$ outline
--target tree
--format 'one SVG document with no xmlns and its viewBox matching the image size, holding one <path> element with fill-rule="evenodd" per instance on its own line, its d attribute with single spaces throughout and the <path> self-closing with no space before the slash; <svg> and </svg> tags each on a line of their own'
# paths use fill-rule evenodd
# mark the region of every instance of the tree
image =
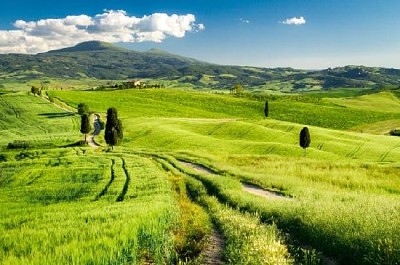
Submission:
<svg viewBox="0 0 400 265">
<path fill-rule="evenodd" d="M 81 115 L 89 113 L 89 106 L 87 104 L 83 103 L 79 103 L 78 106 L 78 114 Z"/>
<path fill-rule="evenodd" d="M 303 128 L 300 133 L 300 146 L 304 149 L 305 153 L 305 157 L 307 155 L 306 148 L 308 148 L 310 146 L 311 140 L 309 131 L 307 127 L 303 127 Z"/>
<path fill-rule="evenodd" d="M 269 105 L 267 100 L 265 103 L 265 106 L 264 111 L 265 117 L 268 117 L 269 113 Z"/>
<path fill-rule="evenodd" d="M 39 95 L 40 93 L 40 89 L 38 87 L 32 86 L 31 89 L 31 93 L 35 95 Z"/>
<path fill-rule="evenodd" d="M 122 140 L 123 136 L 123 131 L 122 122 L 118 118 L 117 110 L 114 108 L 109 108 L 107 111 L 107 120 L 105 128 L 105 139 L 107 144 L 112 146 L 112 150 L 114 146 L 119 144 L 120 140 Z"/>
<path fill-rule="evenodd" d="M 241 95 L 243 93 L 244 89 L 242 85 L 240 84 L 236 84 L 234 88 L 234 93 L 237 95 Z"/>
<path fill-rule="evenodd" d="M 89 115 L 87 114 L 82 114 L 81 117 L 81 127 L 80 131 L 83 135 L 84 133 L 84 141 L 86 141 L 86 136 L 90 131 L 91 127 L 90 129 Z"/>
</svg>

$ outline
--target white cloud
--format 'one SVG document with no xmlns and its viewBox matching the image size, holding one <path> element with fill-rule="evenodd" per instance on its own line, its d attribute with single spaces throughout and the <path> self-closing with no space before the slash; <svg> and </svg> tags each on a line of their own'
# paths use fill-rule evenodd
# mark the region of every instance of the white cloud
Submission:
<svg viewBox="0 0 400 265">
<path fill-rule="evenodd" d="M 280 23 L 283 23 L 281 24 L 294 25 L 301 25 L 306 23 L 306 21 L 303 16 L 299 17 L 296 17 L 288 18 Z"/>
<path fill-rule="evenodd" d="M 92 17 L 86 15 L 70 16 L 58 19 L 44 19 L 36 21 L 31 21 L 17 20 L 14 24 L 15 30 L 0 30 L 0 53 L 36 53 L 78 44 L 84 41 L 96 40 L 114 43 L 115 42 L 139 42 L 146 41 L 161 42 L 168 37 L 175 37 L 180 38 L 184 37 L 187 32 L 197 32 L 205 29 L 204 25 L 195 23 L 195 16 L 191 14 L 182 15 L 159 13 L 141 17 L 129 16 L 124 10 L 104 10 L 104 13 L 96 15 Z"/>
<path fill-rule="evenodd" d="M 250 22 L 250 21 L 246 19 L 240 18 L 240 20 L 242 23 L 249 24 Z"/>
</svg>

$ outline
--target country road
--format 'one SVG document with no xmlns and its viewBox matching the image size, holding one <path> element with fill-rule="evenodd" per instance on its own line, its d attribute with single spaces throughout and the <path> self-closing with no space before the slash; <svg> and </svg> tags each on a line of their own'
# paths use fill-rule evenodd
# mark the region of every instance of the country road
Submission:
<svg viewBox="0 0 400 265">
<path fill-rule="evenodd" d="M 86 139 L 86 140 L 90 146 L 96 148 L 100 146 L 99 144 L 95 142 L 94 137 L 100 134 L 101 128 L 100 120 L 100 116 L 98 114 L 94 114 L 93 117 L 93 122 L 94 130 L 93 134 L 87 136 Z"/>
</svg>

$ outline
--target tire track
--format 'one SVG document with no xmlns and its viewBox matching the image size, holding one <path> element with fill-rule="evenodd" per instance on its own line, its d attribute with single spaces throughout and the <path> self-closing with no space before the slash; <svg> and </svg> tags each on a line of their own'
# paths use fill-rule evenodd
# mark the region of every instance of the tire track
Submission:
<svg viewBox="0 0 400 265">
<path fill-rule="evenodd" d="M 400 145 L 397 145 L 391 148 L 388 148 L 379 158 L 379 162 L 384 162 L 384 161 L 391 151 L 392 151 L 400 146 Z"/>
<path fill-rule="evenodd" d="M 362 145 L 363 147 L 365 143 L 362 143 L 360 144 L 352 151 L 346 155 L 346 157 L 351 158 L 355 158 L 355 154 L 362 148 Z"/>
<path fill-rule="evenodd" d="M 27 184 L 28 186 L 31 185 L 36 181 L 41 178 L 44 174 L 44 170 L 42 170 L 39 175 L 30 180 Z"/>
<path fill-rule="evenodd" d="M 126 166 L 126 162 L 125 159 L 121 158 L 122 162 L 122 166 L 124 173 L 126 177 L 126 180 L 123 189 L 119 195 L 116 200 L 116 202 L 120 202 L 123 201 L 126 194 L 128 190 L 129 186 L 130 178 L 129 173 Z"/>
<path fill-rule="evenodd" d="M 207 135 L 211 135 L 215 132 L 221 128 L 225 125 L 225 123 L 221 123 L 221 124 L 216 125 L 213 129 L 209 131 Z"/>
<path fill-rule="evenodd" d="M 203 250 L 201 255 L 203 256 L 202 264 L 209 265 L 220 265 L 225 264 L 223 254 L 224 256 L 224 250 L 226 245 L 225 240 L 220 230 L 216 226 L 215 222 L 213 220 L 212 225 L 212 231 L 210 236 L 207 241 L 207 246 Z M 185 161 L 181 160 L 176 160 L 181 164 L 187 167 L 194 169 L 196 172 L 201 173 L 216 174 L 216 172 L 209 168 L 203 165 Z M 165 159 L 166 158 L 156 156 L 157 160 L 166 171 L 170 171 L 169 166 L 175 170 L 189 176 L 194 177 L 186 173 L 177 167 L 178 166 Z M 163 163 L 168 164 L 166 168 Z"/>
<path fill-rule="evenodd" d="M 225 242 L 221 233 L 214 227 L 212 228 L 212 232 L 210 237 L 208 241 L 208 244 L 203 253 L 204 257 L 204 264 L 207 265 L 220 265 L 225 264 L 223 261 L 223 251 L 225 247 Z"/>
<path fill-rule="evenodd" d="M 100 199 L 100 198 L 106 194 L 109 188 L 112 184 L 115 179 L 115 169 L 114 171 L 115 160 L 113 159 L 111 159 L 112 163 L 111 164 L 111 176 L 109 181 L 100 193 L 95 197 L 94 201 L 96 201 Z"/>
</svg>

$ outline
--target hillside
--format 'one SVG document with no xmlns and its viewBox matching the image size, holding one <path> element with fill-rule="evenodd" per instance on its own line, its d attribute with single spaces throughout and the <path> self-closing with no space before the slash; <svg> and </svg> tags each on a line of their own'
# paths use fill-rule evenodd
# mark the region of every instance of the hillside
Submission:
<svg viewBox="0 0 400 265">
<path fill-rule="evenodd" d="M 0 264 L 63 264 L 66 259 L 78 264 L 173 264 L 194 259 L 214 245 L 209 237 L 213 226 L 218 225 L 224 245 L 219 250 L 225 259 L 233 264 L 304 264 L 304 260 L 312 260 L 309 264 L 396 264 L 400 257 L 399 218 L 400 179 L 398 173 L 400 154 L 400 138 L 366 133 L 378 124 L 398 126 L 400 121 L 399 100 L 393 93 L 385 92 L 350 98 L 319 98 L 292 96 L 252 98 L 223 94 L 188 92 L 170 89 L 133 89 L 109 91 L 47 91 L 56 102 L 62 102 L 74 108 L 83 101 L 105 121 L 106 109 L 111 106 L 116 107 L 124 129 L 124 140 L 112 150 L 107 147 L 102 136 L 96 137 L 100 148 L 70 145 L 82 139 L 79 129 L 79 116 L 58 107 L 42 98 L 21 92 L 0 94 L 0 173 L 0 232 L 5 240 L 0 240 Z M 311 143 L 306 156 L 298 141 L 299 130 L 306 125 L 310 129 Z M 7 144 L 18 140 L 33 143 L 29 148 L 8 149 Z M 269 197 L 254 195 L 245 189 L 249 186 L 260 192 L 269 193 Z M 270 117 L 263 117 L 265 99 L 269 99 Z M 199 260 L 196 264 L 216 264 Z M 335 262 L 320 262 L 328 257 Z"/>
<path fill-rule="evenodd" d="M 141 52 L 120 48 L 108 43 L 91 41 L 79 44 L 75 46 L 34 55 L 18 54 L 0 54 L 0 77 L 4 80 L 25 80 L 55 78 L 65 78 L 69 79 L 90 78 L 116 80 L 122 80 L 140 78 L 145 78 L 171 80 L 197 88 L 205 87 L 210 88 L 232 88 L 235 84 L 240 83 L 250 89 L 290 92 L 340 88 L 380 88 L 384 87 L 395 88 L 400 87 L 400 70 L 395 69 L 375 68 L 359 66 L 349 66 L 331 69 L 312 71 L 299 70 L 288 68 L 264 68 L 237 66 L 230 66 L 213 64 L 168 53 L 154 48 L 146 52 Z"/>
</svg>

